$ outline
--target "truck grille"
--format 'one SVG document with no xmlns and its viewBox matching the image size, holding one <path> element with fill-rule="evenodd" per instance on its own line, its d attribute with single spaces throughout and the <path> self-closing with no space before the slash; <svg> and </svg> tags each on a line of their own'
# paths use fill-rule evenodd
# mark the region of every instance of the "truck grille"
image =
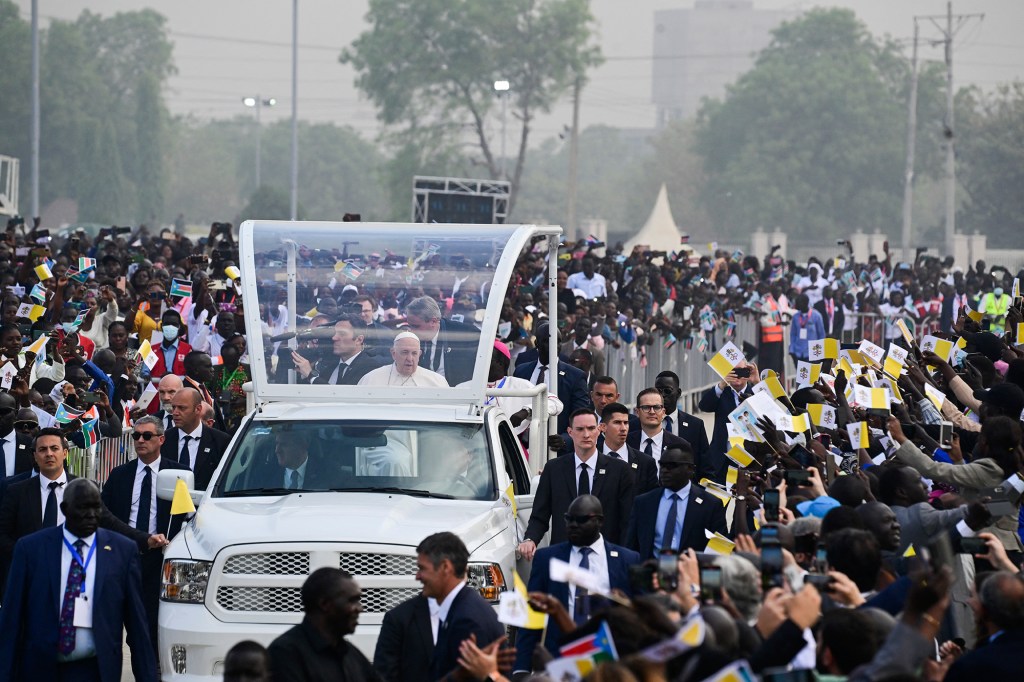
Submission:
<svg viewBox="0 0 1024 682">
<path fill-rule="evenodd" d="M 381 618 L 383 614 L 420 593 L 421 588 L 413 577 L 417 571 L 415 555 L 380 552 L 345 552 L 340 545 L 311 547 L 309 551 L 258 551 L 263 549 L 272 550 L 269 546 L 252 545 L 233 549 L 238 552 L 224 558 L 220 570 L 215 570 L 208 594 L 214 599 L 209 608 L 225 622 L 249 622 L 254 618 L 268 622 L 295 623 L 302 613 L 301 586 L 310 573 L 323 566 L 335 566 L 349 573 L 361 585 L 363 613 Z"/>
<path fill-rule="evenodd" d="M 305 552 L 283 552 L 279 553 L 261 553 L 233 555 L 225 563 L 223 571 L 226 574 L 236 574 L 249 575 L 256 574 L 279 575 L 307 575 L 309 571 L 309 554 Z"/>
</svg>

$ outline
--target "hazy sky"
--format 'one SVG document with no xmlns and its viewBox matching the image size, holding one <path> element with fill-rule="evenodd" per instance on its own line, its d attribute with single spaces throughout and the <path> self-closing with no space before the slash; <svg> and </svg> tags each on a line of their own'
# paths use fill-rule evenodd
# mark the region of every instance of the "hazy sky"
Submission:
<svg viewBox="0 0 1024 682">
<path fill-rule="evenodd" d="M 275 110 L 264 110 L 264 121 L 290 116 L 290 51 L 292 3 L 287 0 L 87 0 L 38 0 L 44 28 L 50 18 L 72 19 L 85 8 L 102 15 L 150 6 L 168 17 L 178 75 L 169 80 L 168 102 L 173 113 L 190 113 L 201 118 L 225 118 L 244 112 L 241 97 L 258 93 L 279 100 Z M 653 127 L 656 111 L 650 100 L 653 11 L 693 6 L 693 0 L 592 0 L 592 9 L 599 22 L 600 40 L 607 62 L 595 72 L 582 98 L 581 124 L 602 124 L 638 128 Z M 352 69 L 336 62 L 341 48 L 351 42 L 364 28 L 368 0 L 299 0 L 299 118 L 349 125 L 371 138 L 377 129 L 374 109 L 354 90 Z M 970 83 L 986 88 L 1024 77 L 1024 0 L 956 0 L 954 13 L 985 13 L 984 21 L 968 23 L 957 36 L 955 55 L 957 86 Z M 945 14 L 945 0 L 849 0 L 816 3 L 787 0 L 754 0 L 757 8 L 804 10 L 823 5 L 852 8 L 873 33 L 908 39 L 912 34 L 914 15 Z M 533 141 L 553 136 L 572 120 L 569 102 L 535 123 Z M 939 48 L 924 48 L 922 57 L 942 60 Z M 16 0 L 24 18 L 29 18 L 30 0 Z M 937 29 L 925 25 L 923 37 L 938 37 Z"/>
</svg>

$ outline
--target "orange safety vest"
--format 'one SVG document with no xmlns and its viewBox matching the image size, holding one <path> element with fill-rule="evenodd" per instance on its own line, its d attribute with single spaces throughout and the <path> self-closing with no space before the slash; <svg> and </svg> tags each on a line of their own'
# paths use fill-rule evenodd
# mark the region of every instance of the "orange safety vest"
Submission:
<svg viewBox="0 0 1024 682">
<path fill-rule="evenodd" d="M 783 328 L 780 324 L 775 324 L 770 326 L 761 325 L 761 343 L 779 343 L 783 342 Z M 773 314 L 777 314 L 778 310 L 778 304 L 773 297 L 768 297 L 768 301 L 769 312 Z M 776 315 L 772 315 L 777 318 Z"/>
</svg>

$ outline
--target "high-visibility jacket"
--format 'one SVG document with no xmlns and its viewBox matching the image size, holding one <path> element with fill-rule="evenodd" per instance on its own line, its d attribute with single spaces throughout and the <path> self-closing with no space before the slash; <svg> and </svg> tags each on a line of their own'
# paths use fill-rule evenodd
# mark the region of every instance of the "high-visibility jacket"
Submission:
<svg viewBox="0 0 1024 682">
<path fill-rule="evenodd" d="M 979 306 L 979 311 L 986 315 L 992 317 L 991 331 L 998 335 L 1003 333 L 1006 317 L 1011 300 L 1011 297 L 1005 293 L 998 297 L 996 297 L 993 291 L 984 295 L 981 300 Z"/>
<path fill-rule="evenodd" d="M 761 343 L 779 343 L 783 342 L 783 328 L 780 323 L 779 307 L 777 302 L 772 295 L 764 298 L 763 313 L 761 320 Z"/>
</svg>

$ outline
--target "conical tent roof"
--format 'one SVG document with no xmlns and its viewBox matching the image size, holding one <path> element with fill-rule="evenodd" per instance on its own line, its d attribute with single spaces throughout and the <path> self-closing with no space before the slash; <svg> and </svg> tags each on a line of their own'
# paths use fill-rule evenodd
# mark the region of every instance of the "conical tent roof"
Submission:
<svg viewBox="0 0 1024 682">
<path fill-rule="evenodd" d="M 667 196 L 666 186 L 662 184 L 651 212 L 643 228 L 625 243 L 625 253 L 630 253 L 635 245 L 645 245 L 654 251 L 662 251 L 671 252 L 680 250 L 682 233 L 679 229 L 672 215 Z"/>
</svg>

